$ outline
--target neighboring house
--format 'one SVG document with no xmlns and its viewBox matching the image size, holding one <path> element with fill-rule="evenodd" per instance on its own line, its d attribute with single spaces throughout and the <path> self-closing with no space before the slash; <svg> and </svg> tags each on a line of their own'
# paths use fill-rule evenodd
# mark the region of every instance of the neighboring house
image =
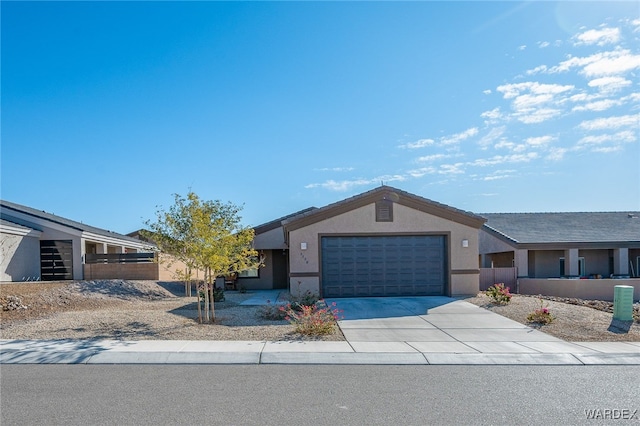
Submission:
<svg viewBox="0 0 640 426">
<path fill-rule="evenodd" d="M 580 213 L 505 213 L 483 214 L 488 222 L 481 228 L 480 239 L 481 268 L 516 268 L 518 280 L 518 291 L 525 294 L 539 294 L 609 300 L 613 297 L 613 286 L 622 284 L 634 286 L 640 290 L 640 280 L 634 278 L 640 277 L 640 212 L 584 212 Z M 590 278 L 595 280 L 575 280 L 575 278 Z"/>
<path fill-rule="evenodd" d="M 254 247 L 266 256 L 265 267 L 246 273 L 238 279 L 238 283 L 247 288 L 290 288 L 292 293 L 310 291 L 326 297 L 378 296 L 443 295 L 451 296 L 476 294 L 479 288 L 478 247 L 479 230 L 486 220 L 482 217 L 387 186 L 381 187 L 321 208 L 311 208 L 262 225 L 255 228 Z"/>
<path fill-rule="evenodd" d="M 639 276 L 638 271 L 640 264 L 640 212 L 595 212 L 591 213 L 504 213 L 482 214 L 488 221 L 483 227 L 480 238 L 480 253 L 483 259 L 481 267 L 518 267 L 518 277 L 533 278 Z"/>
<path fill-rule="evenodd" d="M 64 218 L 39 210 L 2 200 L 0 204 L 0 248 L 1 252 L 0 281 L 55 280 L 79 280 L 85 278 L 85 263 L 86 255 L 138 253 L 150 252 L 150 245 L 140 240 Z"/>
</svg>

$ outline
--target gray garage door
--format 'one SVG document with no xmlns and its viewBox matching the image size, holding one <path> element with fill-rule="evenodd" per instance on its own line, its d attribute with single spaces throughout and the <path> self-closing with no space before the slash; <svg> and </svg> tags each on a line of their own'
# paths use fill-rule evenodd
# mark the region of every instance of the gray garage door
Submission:
<svg viewBox="0 0 640 426">
<path fill-rule="evenodd" d="M 444 295 L 447 281 L 447 266 L 445 244 L 446 236 L 358 236 L 344 237 L 322 237 L 322 288 L 324 297 L 406 296 Z"/>
</svg>

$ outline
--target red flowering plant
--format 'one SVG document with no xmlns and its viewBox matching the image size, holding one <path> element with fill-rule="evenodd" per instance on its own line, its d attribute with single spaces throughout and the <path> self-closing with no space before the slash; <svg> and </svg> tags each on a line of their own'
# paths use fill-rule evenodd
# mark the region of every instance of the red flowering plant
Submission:
<svg viewBox="0 0 640 426">
<path fill-rule="evenodd" d="M 492 303 L 499 304 L 504 305 L 502 304 L 507 304 L 511 301 L 512 295 L 509 287 L 505 287 L 505 283 L 498 283 L 488 288 L 484 293 L 492 299 Z"/>
<path fill-rule="evenodd" d="M 540 308 L 535 310 L 527 316 L 527 321 L 532 323 L 543 324 L 548 324 L 552 322 L 555 318 L 551 313 L 547 304 L 545 307 L 543 300 L 539 298 L 540 302 Z"/>
<path fill-rule="evenodd" d="M 299 305 L 295 306 L 290 304 L 279 308 L 286 313 L 285 319 L 295 326 L 295 332 L 305 335 L 322 335 L 331 334 L 334 330 L 336 325 L 336 321 L 342 318 L 341 315 L 343 311 L 336 308 L 336 302 L 332 303 L 330 307 L 322 300 L 320 300 L 312 305 Z"/>
</svg>

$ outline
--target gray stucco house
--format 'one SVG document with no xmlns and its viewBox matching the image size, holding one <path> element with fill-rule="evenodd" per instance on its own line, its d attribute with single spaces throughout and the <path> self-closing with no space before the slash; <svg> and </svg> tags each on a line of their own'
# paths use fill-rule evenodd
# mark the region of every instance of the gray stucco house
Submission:
<svg viewBox="0 0 640 426">
<path fill-rule="evenodd" d="M 0 204 L 0 247 L 1 251 L 0 272 L 0 281 L 55 280 L 79 280 L 85 278 L 85 258 L 87 254 L 102 254 L 133 253 L 149 251 L 149 244 L 120 234 L 88 225 L 29 207 L 2 200 Z"/>
<path fill-rule="evenodd" d="M 266 256 L 265 267 L 239 277 L 238 284 L 252 289 L 289 288 L 293 293 L 310 291 L 326 297 L 435 295 L 464 295 L 477 293 L 479 288 L 478 247 L 479 230 L 485 222 L 485 218 L 387 186 L 380 187 L 321 208 L 310 208 L 255 227 L 254 247 Z"/>
<path fill-rule="evenodd" d="M 482 214 L 488 221 L 481 229 L 480 241 L 481 267 L 518 267 L 518 277 L 535 278 L 583 277 L 638 276 L 638 268 L 640 264 L 640 212 L 579 212 L 575 213 L 504 213 Z"/>
<path fill-rule="evenodd" d="M 588 299 L 612 300 L 614 287 L 618 285 L 627 285 L 635 287 L 634 301 L 640 297 L 640 212 L 578 212 L 574 213 L 506 213 L 484 214 L 488 222 L 481 228 L 479 242 L 482 268 L 515 268 L 517 292 L 524 294 L 540 294 Z"/>
</svg>

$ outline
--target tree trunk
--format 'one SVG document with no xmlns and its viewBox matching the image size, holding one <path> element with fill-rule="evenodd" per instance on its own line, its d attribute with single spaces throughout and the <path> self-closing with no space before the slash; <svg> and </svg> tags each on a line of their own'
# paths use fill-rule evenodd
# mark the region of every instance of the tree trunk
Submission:
<svg viewBox="0 0 640 426">
<path fill-rule="evenodd" d="M 209 284 L 210 298 L 211 318 L 211 322 L 212 324 L 215 320 L 215 309 L 214 307 L 215 303 L 214 290 L 215 282 Z"/>
<path fill-rule="evenodd" d="M 202 317 L 201 302 L 199 286 L 199 284 L 196 280 L 196 293 L 197 301 L 198 319 L 200 324 L 202 324 Z"/>
</svg>

